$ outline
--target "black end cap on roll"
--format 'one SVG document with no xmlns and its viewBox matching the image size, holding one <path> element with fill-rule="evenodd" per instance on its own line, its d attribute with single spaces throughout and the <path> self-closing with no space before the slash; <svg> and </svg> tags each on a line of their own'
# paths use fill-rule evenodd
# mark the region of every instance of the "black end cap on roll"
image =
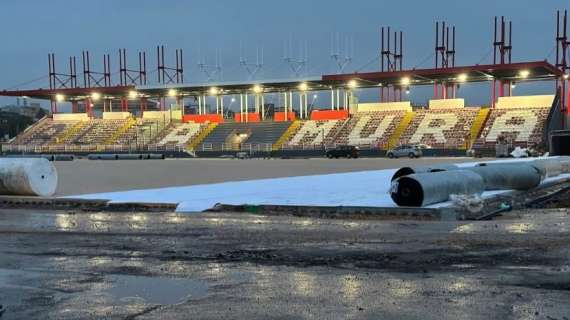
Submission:
<svg viewBox="0 0 570 320">
<path fill-rule="evenodd" d="M 416 207 L 421 207 L 423 203 L 424 199 L 424 193 L 422 187 L 418 181 L 412 178 L 404 176 L 395 181 L 392 182 L 391 195 L 392 200 L 399 206 Z"/>
<path fill-rule="evenodd" d="M 411 167 L 404 167 L 397 170 L 392 177 L 391 181 L 394 181 L 399 178 L 405 176 L 416 173 L 415 172 Z"/>
</svg>

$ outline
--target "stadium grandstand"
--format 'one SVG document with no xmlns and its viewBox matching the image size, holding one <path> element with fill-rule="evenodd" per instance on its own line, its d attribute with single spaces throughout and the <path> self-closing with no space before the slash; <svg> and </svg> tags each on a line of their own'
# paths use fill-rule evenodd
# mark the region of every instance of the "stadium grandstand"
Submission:
<svg viewBox="0 0 570 320">
<path fill-rule="evenodd" d="M 341 145 L 350 145 L 379 154 L 398 145 L 422 145 L 439 155 L 454 154 L 470 149 L 491 150 L 499 143 L 514 147 L 538 147 L 548 151 L 551 132 L 567 129 L 570 100 L 568 96 L 568 63 L 562 57 L 568 54 L 568 37 L 558 35 L 556 64 L 545 61 L 511 62 L 510 30 L 495 20 L 495 31 L 499 26 L 499 39 L 495 34 L 493 64 L 455 66 L 454 43 L 436 41 L 436 59 L 434 69 L 403 69 L 401 49 L 386 47 L 382 39 L 382 70 L 373 72 L 326 75 L 305 79 L 196 84 L 183 83 L 182 50 L 177 50 L 177 68 L 164 66 L 164 47 L 157 47 L 159 85 L 147 85 L 146 80 L 146 62 L 142 60 L 138 73 L 131 75 L 125 65 L 125 50 L 121 51 L 120 85 L 111 86 L 111 72 L 107 68 L 100 74 L 90 75 L 89 60 L 84 61 L 86 78 L 102 75 L 97 87 L 89 81 L 80 86 L 76 82 L 75 59 L 70 59 L 70 73 L 55 72 L 55 55 L 49 54 L 49 89 L 0 91 L 1 96 L 27 97 L 50 100 L 51 113 L 2 146 L 3 153 L 35 153 L 132 152 L 136 151 L 211 154 L 242 151 L 278 154 L 321 150 Z M 472 83 L 490 83 L 489 106 L 472 106 L 457 94 L 459 87 Z M 546 81 L 555 83 L 553 90 L 542 95 L 513 96 L 513 84 L 531 81 Z M 417 86 L 433 86 L 433 95 L 427 104 L 419 106 L 403 99 L 404 93 Z M 309 102 L 309 97 L 318 92 L 330 95 L 330 106 L 319 109 Z M 381 94 L 378 102 L 359 102 L 359 90 L 374 90 Z M 58 107 L 61 103 L 70 105 L 71 112 L 59 112 Z M 277 104 L 264 103 L 269 95 Z M 189 100 L 198 103 L 190 106 L 186 105 Z M 442 37 L 450 30 L 443 29 Z"/>
</svg>

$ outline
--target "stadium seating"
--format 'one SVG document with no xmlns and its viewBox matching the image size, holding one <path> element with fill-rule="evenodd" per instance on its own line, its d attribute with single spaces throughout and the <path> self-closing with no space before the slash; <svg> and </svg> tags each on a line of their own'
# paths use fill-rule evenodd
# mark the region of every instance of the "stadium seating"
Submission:
<svg viewBox="0 0 570 320">
<path fill-rule="evenodd" d="M 411 122 L 399 139 L 398 144 L 425 144 L 435 148 L 460 148 L 464 146 L 470 134 L 470 130 L 480 108 L 455 108 L 453 109 L 422 110 L 416 111 Z"/>
<path fill-rule="evenodd" d="M 288 146 L 299 147 L 320 145 L 324 143 L 327 144 L 332 143 L 340 132 L 343 126 L 348 120 L 335 120 L 321 121 L 309 120 L 307 121 L 303 121 L 295 133 L 292 134 L 290 140 L 284 145 Z"/>
<path fill-rule="evenodd" d="M 435 149 L 462 149 L 470 146 L 475 142 L 485 148 L 493 148 L 499 138 L 504 138 L 512 145 L 525 147 L 530 143 L 535 144 L 543 142 L 543 132 L 550 108 L 552 96 L 530 96 L 526 97 L 501 97 L 496 108 L 473 108 L 457 106 L 451 107 L 454 101 L 440 101 L 438 107 L 427 109 L 420 108 L 411 113 L 411 106 L 386 106 L 382 104 L 362 104 L 362 110 L 354 113 L 348 119 L 310 120 L 287 122 L 266 121 L 255 123 L 226 122 L 213 125 L 205 123 L 165 121 L 165 117 L 159 118 L 136 119 L 129 117 L 122 119 L 76 119 L 67 114 L 55 119 L 44 118 L 12 140 L 9 144 L 16 149 L 29 148 L 40 150 L 131 150 L 138 147 L 174 150 L 190 148 L 197 150 L 254 150 L 265 151 L 281 149 L 308 149 L 319 148 L 323 145 L 357 145 L 363 148 L 387 148 L 402 144 L 426 144 Z M 434 106 L 435 101 L 429 101 Z"/>
<path fill-rule="evenodd" d="M 65 143 L 77 145 L 92 145 L 101 144 L 122 126 L 123 126 L 126 120 L 111 120 L 93 119 L 85 126 L 74 135 L 70 136 Z"/>
<path fill-rule="evenodd" d="M 544 107 L 542 108 L 499 108 L 491 109 L 488 119 L 481 133 L 481 140 L 486 144 L 494 144 L 499 136 L 503 136 L 510 143 L 517 145 L 526 147 L 527 143 L 540 143 L 543 138 L 543 130 L 548 116 L 549 108 Z"/>
<path fill-rule="evenodd" d="M 41 145 L 48 144 L 53 141 L 60 134 L 64 132 L 77 123 L 76 121 L 54 121 L 48 118 L 43 120 L 32 127 L 17 137 L 12 141 L 12 144 L 29 145 Z"/>
<path fill-rule="evenodd" d="M 292 122 L 268 122 L 246 123 L 240 123 L 230 122 L 218 124 L 214 130 L 204 139 L 197 149 L 200 150 L 224 150 L 228 149 L 233 150 L 244 148 L 248 149 L 271 150 L 272 145 L 280 138 Z M 230 139 L 232 134 L 234 135 L 238 134 L 244 137 L 238 140 Z"/>
<path fill-rule="evenodd" d="M 196 136 L 205 125 L 197 123 L 191 122 L 186 123 L 179 123 L 173 124 L 164 131 L 167 131 L 163 133 L 163 137 L 158 140 L 157 145 L 165 146 L 166 145 L 184 146 L 194 137 Z"/>
<path fill-rule="evenodd" d="M 335 140 L 337 144 L 360 145 L 368 145 L 375 147 L 386 142 L 393 133 L 398 124 L 402 119 L 406 111 L 381 111 L 379 112 L 360 112 L 353 115 L 345 126 L 344 126 Z"/>
</svg>

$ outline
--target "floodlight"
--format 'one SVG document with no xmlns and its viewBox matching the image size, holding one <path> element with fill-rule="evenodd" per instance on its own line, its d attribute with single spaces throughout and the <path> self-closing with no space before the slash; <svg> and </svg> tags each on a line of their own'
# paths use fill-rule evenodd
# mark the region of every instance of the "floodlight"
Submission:
<svg viewBox="0 0 570 320">
<path fill-rule="evenodd" d="M 352 89 L 356 88 L 358 85 L 357 81 L 353 79 L 354 80 L 350 80 L 348 83 L 348 87 Z"/>
</svg>

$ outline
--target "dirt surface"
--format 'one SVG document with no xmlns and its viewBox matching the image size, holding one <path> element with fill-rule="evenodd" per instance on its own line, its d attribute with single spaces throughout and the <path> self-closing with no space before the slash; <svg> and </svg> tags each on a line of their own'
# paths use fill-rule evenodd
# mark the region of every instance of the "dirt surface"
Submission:
<svg viewBox="0 0 570 320">
<path fill-rule="evenodd" d="M 497 221 L 479 222 L 398 222 L 351 220 L 329 220 L 214 213 L 182 215 L 170 214 L 1 211 L 0 219 L 0 303 L 7 308 L 1 319 L 481 319 L 570 319 L 570 248 L 569 209 L 514 212 Z"/>
<path fill-rule="evenodd" d="M 70 162 L 55 162 L 59 175 L 59 184 L 56 195 L 71 195 L 175 186 L 180 186 L 232 181 L 332 173 L 397 168 L 410 165 L 422 165 L 438 163 L 472 162 L 473 158 L 444 158 L 398 159 L 370 158 L 332 160 L 333 159 L 253 159 L 243 160 L 221 159 L 187 159 L 115 161 L 100 161 L 78 160 Z"/>
</svg>

